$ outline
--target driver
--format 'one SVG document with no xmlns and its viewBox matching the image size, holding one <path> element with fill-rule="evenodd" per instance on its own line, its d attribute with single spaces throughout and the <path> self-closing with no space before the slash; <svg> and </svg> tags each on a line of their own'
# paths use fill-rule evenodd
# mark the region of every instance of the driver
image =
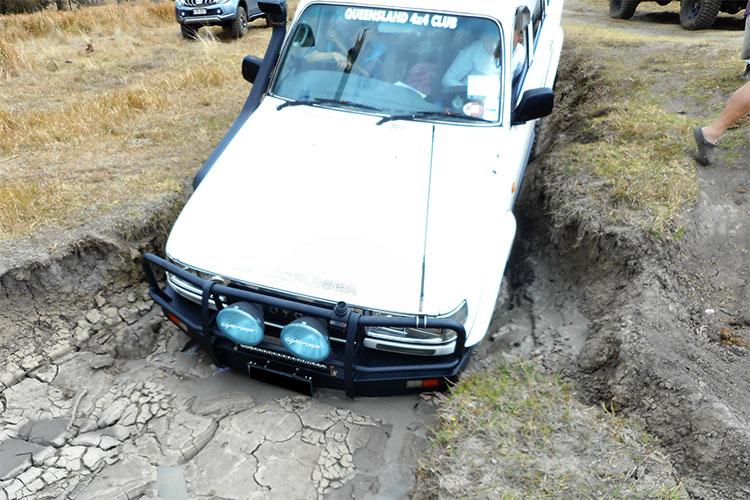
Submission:
<svg viewBox="0 0 750 500">
<path fill-rule="evenodd" d="M 349 64 L 350 55 L 357 45 L 357 40 L 361 39 L 362 43 L 354 64 L 358 73 L 370 76 L 382 62 L 386 52 L 386 48 L 383 42 L 379 40 L 379 33 L 377 29 L 369 28 L 358 30 L 359 25 L 342 20 L 332 22 L 326 31 L 325 42 L 320 49 L 311 50 L 303 57 L 308 63 L 327 62 L 334 64 L 336 68 L 343 71 Z"/>
</svg>

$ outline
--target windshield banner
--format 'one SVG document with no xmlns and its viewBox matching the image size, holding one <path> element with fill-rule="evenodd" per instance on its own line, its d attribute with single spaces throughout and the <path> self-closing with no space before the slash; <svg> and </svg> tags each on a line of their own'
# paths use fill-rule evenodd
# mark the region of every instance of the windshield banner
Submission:
<svg viewBox="0 0 750 500">
<path fill-rule="evenodd" d="M 411 13 L 404 11 L 396 11 L 380 9 L 354 8 L 347 8 L 344 14 L 345 20 L 356 21 L 367 21 L 397 24 L 405 24 L 410 23 L 417 26 L 429 26 L 436 28 L 455 30 L 458 25 L 458 18 L 456 17 L 437 14 L 421 13 Z"/>
</svg>

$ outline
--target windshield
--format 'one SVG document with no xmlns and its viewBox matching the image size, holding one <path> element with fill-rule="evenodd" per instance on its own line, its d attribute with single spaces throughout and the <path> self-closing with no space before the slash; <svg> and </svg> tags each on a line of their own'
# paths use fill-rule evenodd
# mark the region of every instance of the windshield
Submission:
<svg viewBox="0 0 750 500">
<path fill-rule="evenodd" d="M 500 117 L 502 52 L 500 30 L 496 23 L 488 19 L 432 13 L 315 4 L 307 8 L 300 17 L 282 60 L 272 91 L 274 95 L 293 101 L 288 103 L 332 106 L 385 115 L 397 119 L 423 119 L 447 121 L 497 122 Z"/>
</svg>

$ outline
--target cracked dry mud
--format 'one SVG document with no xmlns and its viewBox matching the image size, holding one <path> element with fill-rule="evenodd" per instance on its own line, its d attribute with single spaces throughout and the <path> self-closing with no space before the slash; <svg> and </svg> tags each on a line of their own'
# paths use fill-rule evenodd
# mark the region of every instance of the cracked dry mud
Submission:
<svg viewBox="0 0 750 500">
<path fill-rule="evenodd" d="M 95 305 L 67 329 L 68 337 L 46 346 L 43 337 L 7 357 L 0 400 L 0 500 L 27 498 L 94 499 L 170 498 L 329 498 L 404 497 L 413 482 L 413 466 L 434 414 L 431 396 L 349 400 L 337 392 L 324 392 L 310 398 L 257 382 L 230 371 L 215 368 L 200 350 L 180 351 L 187 338 L 169 323 L 144 298 L 143 290 L 127 289 L 108 298 L 97 294 Z"/>
</svg>

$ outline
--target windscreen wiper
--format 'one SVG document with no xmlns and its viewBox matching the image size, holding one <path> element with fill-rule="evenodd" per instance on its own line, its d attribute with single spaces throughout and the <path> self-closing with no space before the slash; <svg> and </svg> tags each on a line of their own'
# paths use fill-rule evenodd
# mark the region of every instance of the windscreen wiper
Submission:
<svg viewBox="0 0 750 500">
<path fill-rule="evenodd" d="M 339 104 L 350 107 L 370 111 L 380 111 L 378 108 L 371 106 L 350 101 L 336 99 L 332 99 L 314 98 L 316 99 L 304 100 L 292 100 L 284 102 L 277 106 L 277 110 L 281 110 L 287 107 L 305 105 L 309 106 L 318 105 L 322 105 Z"/>
<path fill-rule="evenodd" d="M 376 123 L 381 126 L 382 124 L 390 121 L 403 120 L 412 121 L 422 119 L 430 119 L 449 118 L 486 123 L 495 123 L 495 122 L 481 118 L 461 114 L 446 112 L 442 111 L 442 112 L 425 111 L 423 112 L 417 112 L 409 114 L 392 115 L 384 117 Z"/>
</svg>

